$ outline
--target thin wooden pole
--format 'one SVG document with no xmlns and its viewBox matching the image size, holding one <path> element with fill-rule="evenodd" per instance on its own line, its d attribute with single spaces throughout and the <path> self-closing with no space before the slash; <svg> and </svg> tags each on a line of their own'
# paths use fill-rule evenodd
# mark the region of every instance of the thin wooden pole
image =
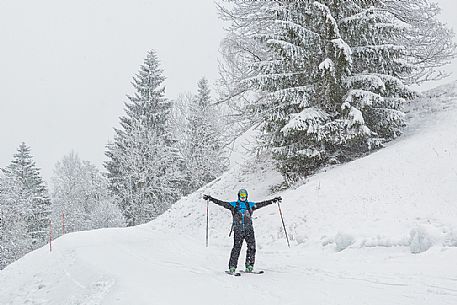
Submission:
<svg viewBox="0 0 457 305">
<path fill-rule="evenodd" d="M 50 227 L 49 238 L 49 242 L 50 252 L 52 252 L 52 220 L 50 220 Z"/>
<path fill-rule="evenodd" d="M 286 238 L 288 245 L 289 249 L 290 247 L 290 245 L 287 233 L 285 224 L 284 223 L 282 212 L 279 202 L 279 201 L 277 202 L 281 218 L 283 226 L 285 233 Z"/>
<path fill-rule="evenodd" d="M 208 239 L 209 232 L 208 234 L 209 228 L 209 200 L 207 200 L 207 206 L 206 211 L 207 217 L 206 221 L 207 219 L 206 226 L 206 247 L 208 247 L 208 241 L 209 237 Z"/>
<path fill-rule="evenodd" d="M 62 212 L 62 235 L 66 234 L 65 233 L 65 221 L 64 212 Z"/>
</svg>

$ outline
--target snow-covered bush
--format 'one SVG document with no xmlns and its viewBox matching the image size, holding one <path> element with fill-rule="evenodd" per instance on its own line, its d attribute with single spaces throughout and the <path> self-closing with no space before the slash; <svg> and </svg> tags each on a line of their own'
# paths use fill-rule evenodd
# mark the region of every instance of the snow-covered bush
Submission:
<svg viewBox="0 0 457 305">
<path fill-rule="evenodd" d="M 334 239 L 335 245 L 335 250 L 338 252 L 340 252 L 344 250 L 350 246 L 354 244 L 355 240 L 353 236 L 349 234 L 340 232 L 338 233 L 337 233 Z"/>
<path fill-rule="evenodd" d="M 433 245 L 433 238 L 427 231 L 424 227 L 418 227 L 413 229 L 412 229 L 410 233 L 410 252 L 416 254 L 424 252 L 431 248 Z"/>
<path fill-rule="evenodd" d="M 443 245 L 449 247 L 457 247 L 457 230 L 452 230 L 446 234 Z"/>
</svg>

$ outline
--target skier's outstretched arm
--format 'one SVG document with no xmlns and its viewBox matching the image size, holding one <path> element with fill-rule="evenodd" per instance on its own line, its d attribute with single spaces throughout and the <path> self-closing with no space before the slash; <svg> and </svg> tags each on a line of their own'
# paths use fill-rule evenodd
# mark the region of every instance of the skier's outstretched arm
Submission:
<svg viewBox="0 0 457 305">
<path fill-rule="evenodd" d="M 221 206 L 227 209 L 232 210 L 233 208 L 233 206 L 228 202 L 223 201 L 212 197 L 209 195 L 204 194 L 203 197 L 204 200 L 209 200 L 216 204 Z"/>
<path fill-rule="evenodd" d="M 261 208 L 273 203 L 282 201 L 282 198 L 280 196 L 272 199 L 256 203 L 253 207 L 252 210 L 260 209 Z"/>
</svg>

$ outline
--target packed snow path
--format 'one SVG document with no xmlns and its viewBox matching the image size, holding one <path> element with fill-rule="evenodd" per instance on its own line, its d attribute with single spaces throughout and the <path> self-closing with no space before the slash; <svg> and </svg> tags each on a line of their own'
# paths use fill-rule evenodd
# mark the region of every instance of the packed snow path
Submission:
<svg viewBox="0 0 457 305">
<path fill-rule="evenodd" d="M 392 248 L 350 249 L 339 253 L 287 248 L 285 243 L 283 249 L 258 251 L 258 268 L 266 271 L 264 275 L 244 274 L 239 278 L 224 274 L 230 249 L 215 247 L 204 248 L 204 239 L 185 238 L 159 231 L 148 225 L 125 230 L 102 230 L 85 233 L 69 234 L 55 243 L 52 253 L 45 247 L 23 258 L 20 264 L 14 264 L 5 270 L 0 278 L 0 304 L 8 305 L 39 304 L 61 305 L 66 304 L 97 305 L 130 304 L 291 304 L 335 304 L 406 305 L 457 304 L 457 268 L 455 263 L 457 248 L 437 249 L 413 256 L 406 249 Z"/>
</svg>

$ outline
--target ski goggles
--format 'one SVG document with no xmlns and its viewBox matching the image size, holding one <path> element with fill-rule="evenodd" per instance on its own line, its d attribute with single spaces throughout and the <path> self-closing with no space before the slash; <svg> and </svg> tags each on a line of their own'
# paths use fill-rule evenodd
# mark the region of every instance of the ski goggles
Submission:
<svg viewBox="0 0 457 305">
<path fill-rule="evenodd" d="M 247 194 L 243 193 L 242 193 L 238 196 L 241 198 L 247 198 Z"/>
</svg>

